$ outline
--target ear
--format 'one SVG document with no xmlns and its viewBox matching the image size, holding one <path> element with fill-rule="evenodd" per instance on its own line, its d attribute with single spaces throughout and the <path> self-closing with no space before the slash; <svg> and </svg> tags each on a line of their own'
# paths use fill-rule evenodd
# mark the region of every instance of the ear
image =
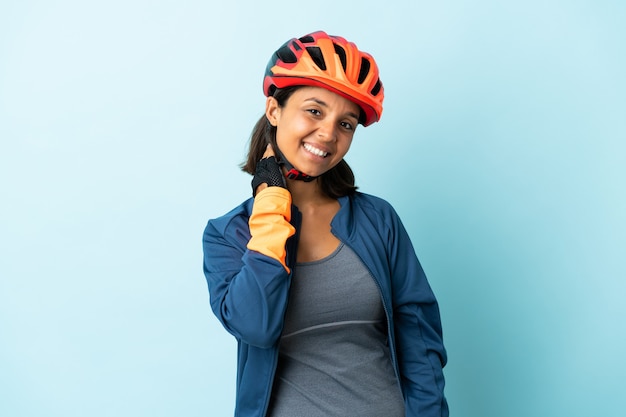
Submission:
<svg viewBox="0 0 626 417">
<path fill-rule="evenodd" d="M 270 96 L 271 97 L 267 97 L 265 114 L 268 120 L 273 127 L 277 126 L 280 114 L 280 106 L 275 98 Z"/>
</svg>

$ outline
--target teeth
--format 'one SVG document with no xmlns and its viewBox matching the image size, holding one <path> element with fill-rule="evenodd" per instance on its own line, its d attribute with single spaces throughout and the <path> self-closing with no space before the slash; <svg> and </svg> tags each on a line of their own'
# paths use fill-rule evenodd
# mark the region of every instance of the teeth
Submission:
<svg viewBox="0 0 626 417">
<path fill-rule="evenodd" d="M 321 157 L 326 157 L 328 153 L 314 147 L 307 143 L 305 143 L 304 146 L 305 149 L 309 152 Z"/>
</svg>

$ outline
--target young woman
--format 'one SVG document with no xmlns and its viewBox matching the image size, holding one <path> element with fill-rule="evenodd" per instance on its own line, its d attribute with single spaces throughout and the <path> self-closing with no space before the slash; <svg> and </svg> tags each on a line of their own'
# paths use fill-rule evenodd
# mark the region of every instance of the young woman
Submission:
<svg viewBox="0 0 626 417">
<path fill-rule="evenodd" d="M 209 287 L 211 308 L 223 325 L 238 341 L 236 416 L 306 417 L 319 416 L 398 417 L 403 416 L 436 417 L 448 416 L 442 369 L 446 362 L 438 305 L 419 263 L 407 233 L 393 208 L 381 199 L 356 191 L 353 173 L 343 158 L 350 148 L 357 124 L 368 126 L 380 119 L 384 93 L 374 58 L 343 38 L 318 32 L 290 40 L 274 53 L 267 67 L 263 84 L 267 108 L 252 132 L 249 155 L 242 169 L 252 175 L 252 197 L 222 217 L 209 221 L 204 234 L 204 270 Z"/>
</svg>

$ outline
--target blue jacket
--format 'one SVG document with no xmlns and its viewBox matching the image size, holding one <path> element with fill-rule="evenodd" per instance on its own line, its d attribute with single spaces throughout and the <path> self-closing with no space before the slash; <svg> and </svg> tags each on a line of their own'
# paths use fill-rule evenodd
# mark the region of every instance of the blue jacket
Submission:
<svg viewBox="0 0 626 417">
<path fill-rule="evenodd" d="M 406 417 L 448 417 L 448 408 L 444 393 L 444 378 L 442 370 L 447 360 L 444 346 L 438 304 L 425 276 L 406 231 L 394 209 L 385 200 L 361 193 L 339 199 L 341 207 L 331 224 L 333 234 L 357 254 L 373 276 L 381 292 L 382 300 L 388 323 L 388 336 L 392 358 L 405 401 Z M 278 343 L 281 335 L 288 296 L 291 275 L 279 261 L 247 248 L 247 244 L 251 237 L 248 222 L 255 200 L 249 199 L 222 217 L 209 221 L 204 233 L 204 270 L 208 285 L 212 310 L 223 325 L 238 341 L 237 385 L 235 417 L 264 417 L 269 402 L 278 356 Z M 292 267 L 295 263 L 297 233 L 287 240 L 287 266 Z M 291 223 L 298 229 L 300 215 L 293 205 Z"/>
</svg>

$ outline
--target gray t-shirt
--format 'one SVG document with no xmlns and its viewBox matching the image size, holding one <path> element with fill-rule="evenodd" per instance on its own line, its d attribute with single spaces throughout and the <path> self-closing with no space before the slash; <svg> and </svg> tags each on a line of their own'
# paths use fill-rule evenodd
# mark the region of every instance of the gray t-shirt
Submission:
<svg viewBox="0 0 626 417">
<path fill-rule="evenodd" d="M 379 289 L 367 269 L 349 247 L 342 244 L 330 255 L 319 261 L 296 264 L 280 347 L 279 360 L 268 413 L 269 417 L 350 417 L 404 417 L 404 404 L 399 385 L 394 372 L 387 343 L 387 324 Z"/>
</svg>

